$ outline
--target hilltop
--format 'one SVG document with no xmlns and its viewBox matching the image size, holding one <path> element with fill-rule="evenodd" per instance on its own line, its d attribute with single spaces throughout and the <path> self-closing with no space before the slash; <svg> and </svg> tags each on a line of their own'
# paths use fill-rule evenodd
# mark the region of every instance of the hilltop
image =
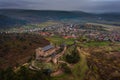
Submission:
<svg viewBox="0 0 120 80">
<path fill-rule="evenodd" d="M 116 25 L 120 25 L 116 22 L 119 22 L 120 16 L 120 14 L 118 13 L 106 13 L 102 14 L 88 13 L 80 11 L 58 11 L 42 10 L 24 10 L 20 9 L 22 10 L 16 9 L 1 9 L 0 12 L 0 26 L 1 24 L 0 29 L 2 29 L 12 27 L 21 27 L 22 25 L 31 24 L 38 24 L 43 22 L 52 21 L 56 21 L 65 22 L 63 21 L 69 22 L 69 21 L 82 23 L 85 22 L 83 23 L 88 22 L 93 22 L 104 23 L 111 24 L 109 23 Z M 2 18 L 5 17 L 4 19 Z M 114 23 L 115 22 L 117 23 Z"/>
<path fill-rule="evenodd" d="M 25 25 L 26 23 L 26 21 L 24 20 L 19 19 L 10 17 L 11 16 L 1 15 L 0 16 L 0 29 L 5 29 L 10 28 L 14 26 L 14 27 L 17 26 Z"/>
<path fill-rule="evenodd" d="M 1 64 L 0 68 L 4 68 L 11 67 L 25 63 L 32 58 L 30 57 L 33 56 L 35 52 L 35 50 L 36 48 L 45 46 L 49 44 L 49 42 L 45 39 L 42 37 L 38 35 L 32 34 L 16 34 L 12 33 L 14 34 L 0 34 L 0 44 L 1 42 L 0 49 L 0 66 Z"/>
</svg>

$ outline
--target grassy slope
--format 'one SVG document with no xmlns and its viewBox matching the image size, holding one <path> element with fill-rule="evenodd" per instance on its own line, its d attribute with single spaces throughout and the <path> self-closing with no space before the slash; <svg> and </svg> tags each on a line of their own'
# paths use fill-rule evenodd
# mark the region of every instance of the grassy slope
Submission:
<svg viewBox="0 0 120 80">
<path fill-rule="evenodd" d="M 92 47 L 97 46 L 95 47 L 100 46 L 107 46 L 111 43 L 110 42 L 104 41 L 89 41 L 91 42 L 87 42 L 83 44 L 88 47 Z"/>
<path fill-rule="evenodd" d="M 119 52 L 119 49 L 120 49 L 119 45 L 118 45 L 119 43 L 114 43 L 115 44 L 110 46 L 110 42 L 97 42 L 97 41 L 93 41 L 88 43 L 81 43 L 82 45 L 86 46 L 86 47 L 84 47 L 84 49 L 83 49 L 78 52 L 80 53 L 80 57 L 81 59 L 80 59 L 79 63 L 73 65 L 73 68 L 70 69 L 72 70 L 72 74 L 62 74 L 62 75 L 57 76 L 53 80 L 66 80 L 67 79 L 67 80 L 85 80 L 86 79 L 86 80 L 103 80 L 104 77 L 107 79 L 108 77 L 107 78 L 105 76 L 108 76 L 106 75 L 106 72 L 107 74 L 111 72 L 109 70 L 111 70 L 111 69 L 113 70 L 113 73 L 112 74 L 113 74 L 116 69 L 120 69 L 117 67 L 120 66 L 118 63 L 119 62 L 119 56 L 116 57 L 116 59 L 114 59 L 113 61 L 110 60 L 112 59 L 113 57 L 112 57 L 113 55 L 115 56 L 116 54 L 115 55 L 114 54 L 109 54 L 110 51 L 112 51 L 112 53 L 115 53 L 113 51 Z M 86 51 L 91 52 L 91 55 L 89 54 L 89 56 L 85 56 L 88 55 L 88 53 L 86 53 Z M 71 52 L 71 47 L 70 50 L 68 49 L 66 53 L 68 53 Z M 96 71 L 101 70 L 102 72 L 99 73 L 99 72 Z M 88 51 L 90 49 L 91 50 L 91 48 L 93 48 L 92 50 L 92 52 L 91 51 Z M 109 76 L 110 79 L 113 78 L 112 76 Z M 107 65 L 109 65 L 109 67 L 106 69 Z M 112 69 L 114 66 L 116 69 Z M 84 49 L 89 49 L 84 51 Z M 107 57 L 111 55 L 111 57 Z M 108 56 L 106 54 L 109 54 Z M 109 58 L 109 59 L 106 59 L 106 58 Z M 93 68 L 90 67 L 93 66 Z M 101 74 L 104 74 L 101 76 Z M 100 63 L 101 65 L 98 64 Z M 100 66 L 102 65 L 103 67 Z M 93 55 L 92 53 L 94 53 Z M 102 55 L 101 53 L 103 53 Z M 98 60 L 100 61 L 98 62 Z M 114 60 L 115 62 L 113 62 Z M 97 50 L 97 53 L 96 53 Z M 116 44 L 118 44 L 116 45 Z M 94 48 L 96 48 L 94 49 Z M 98 52 L 98 51 L 100 51 Z M 96 66 L 96 65 L 98 65 Z M 86 48 L 87 47 L 87 48 Z M 95 52 L 94 51 L 95 51 Z M 97 54 L 98 53 L 98 54 Z M 119 54 L 118 54 L 119 55 Z M 114 57 L 115 58 L 115 57 Z M 112 62 L 112 63 L 111 63 Z M 117 64 L 116 63 L 117 63 Z M 118 74 L 118 73 L 117 73 Z"/>
<path fill-rule="evenodd" d="M 80 62 L 76 64 L 75 65 L 73 69 L 72 70 L 74 77 L 75 77 L 74 80 L 84 80 L 85 74 L 88 69 L 86 58 L 87 57 L 83 54 L 84 52 L 79 49 L 80 58 Z"/>
<path fill-rule="evenodd" d="M 74 39 L 65 39 L 61 37 L 57 36 L 55 36 L 51 37 L 45 38 L 54 44 L 59 45 L 63 43 L 67 43 L 65 44 L 69 45 L 74 43 Z"/>
</svg>

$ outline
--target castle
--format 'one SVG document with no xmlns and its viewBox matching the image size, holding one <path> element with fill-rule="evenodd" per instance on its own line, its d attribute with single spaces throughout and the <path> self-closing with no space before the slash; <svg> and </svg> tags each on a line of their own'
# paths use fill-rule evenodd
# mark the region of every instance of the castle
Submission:
<svg viewBox="0 0 120 80">
<path fill-rule="evenodd" d="M 51 61 L 54 56 L 55 58 L 56 52 L 56 51 L 60 49 L 60 47 L 54 47 L 54 46 L 50 44 L 51 45 L 44 46 L 46 47 L 40 48 L 40 47 L 36 49 L 36 60 L 42 61 L 43 62 L 47 62 Z M 54 61 L 55 63 L 57 62 L 55 61 Z"/>
</svg>

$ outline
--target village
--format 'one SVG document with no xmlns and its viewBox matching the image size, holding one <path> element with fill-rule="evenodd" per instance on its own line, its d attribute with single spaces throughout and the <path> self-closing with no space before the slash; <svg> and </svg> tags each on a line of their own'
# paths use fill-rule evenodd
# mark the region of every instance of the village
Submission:
<svg viewBox="0 0 120 80">
<path fill-rule="evenodd" d="M 112 42 L 116 41 L 120 42 L 120 31 L 119 33 L 120 28 L 119 27 L 117 31 L 116 29 L 111 31 L 110 31 L 106 29 L 110 27 L 104 28 L 104 26 L 98 26 L 94 25 L 91 27 L 90 28 L 88 24 L 87 28 L 86 25 L 82 25 L 70 24 L 65 24 L 59 27 L 48 27 L 41 29 L 43 30 L 39 30 L 36 32 L 42 36 L 47 36 L 45 37 L 51 36 L 58 35 L 64 38 L 64 39 L 73 38 L 75 39 L 81 37 L 79 36 L 84 36 L 92 40 L 92 39 L 102 41 L 112 41 Z"/>
<path fill-rule="evenodd" d="M 59 24 L 58 24 L 50 26 L 44 27 L 34 28 L 26 29 L 22 28 L 18 29 L 10 30 L 4 32 L 0 32 L 1 34 L 4 33 L 29 33 L 38 34 L 44 37 L 57 36 L 55 35 L 63 37 L 65 39 L 73 38 L 74 39 L 78 38 L 82 36 L 83 38 L 83 36 L 86 37 L 91 40 L 105 41 L 120 42 L 120 31 L 119 33 L 120 27 L 118 26 L 111 27 L 113 26 L 111 25 L 106 25 L 108 26 L 101 24 L 92 23 L 80 24 L 76 24 L 64 23 L 66 24 L 61 23 Z"/>
<path fill-rule="evenodd" d="M 93 39 L 101 41 L 112 41 L 112 42 L 116 41 L 120 42 L 120 31 L 119 33 L 120 27 L 116 26 L 113 27 L 116 29 L 111 29 L 111 24 L 109 28 L 109 26 L 99 25 L 86 23 L 86 24 L 81 25 L 77 24 L 59 24 L 51 26 L 37 28 L 27 29 L 18 29 L 10 31 L 6 31 L 5 33 L 35 33 L 40 35 L 44 37 L 48 37 L 58 35 L 64 38 L 64 39 L 73 38 L 75 39 L 81 36 L 84 36 L 90 39 Z M 1 32 L 1 34 L 3 33 L 5 32 Z"/>
</svg>

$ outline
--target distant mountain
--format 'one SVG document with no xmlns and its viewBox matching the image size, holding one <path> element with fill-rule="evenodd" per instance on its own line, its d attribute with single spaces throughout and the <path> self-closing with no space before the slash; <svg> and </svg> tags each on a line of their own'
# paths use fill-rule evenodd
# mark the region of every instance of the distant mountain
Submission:
<svg viewBox="0 0 120 80">
<path fill-rule="evenodd" d="M 22 10 L 12 9 L 14 10 L 6 9 L 5 10 L 3 9 L 1 10 L 0 11 L 0 28 L 6 28 L 10 27 L 19 26 L 27 24 L 39 23 L 44 22 L 49 20 L 58 21 L 67 20 L 65 21 L 74 20 L 82 21 L 91 22 L 107 21 L 110 22 L 108 21 L 119 22 L 120 20 L 120 14 L 116 13 L 113 14 L 109 13 L 105 14 L 107 13 L 103 14 L 94 14 L 78 11 L 58 11 L 42 10 Z"/>
<path fill-rule="evenodd" d="M 15 26 L 17 27 L 23 25 L 27 24 L 26 23 L 26 21 L 24 20 L 22 20 L 14 18 L 8 17 L 9 16 L 0 15 L 0 29 L 4 29 L 14 27 L 12 26 L 16 27 Z"/>
<path fill-rule="evenodd" d="M 23 19 L 21 20 L 26 20 L 30 22 L 40 22 L 48 20 L 55 20 L 68 19 L 82 17 L 87 17 L 92 16 L 88 13 L 82 12 L 74 12 L 70 11 L 72 12 L 68 11 L 56 11 L 42 10 L 43 11 L 35 10 L 0 10 L 0 14 L 13 17 L 16 18 Z"/>
<path fill-rule="evenodd" d="M 98 15 L 108 21 L 118 21 L 119 23 L 120 19 L 120 13 L 103 13 L 105 14 L 100 14 Z"/>
</svg>

